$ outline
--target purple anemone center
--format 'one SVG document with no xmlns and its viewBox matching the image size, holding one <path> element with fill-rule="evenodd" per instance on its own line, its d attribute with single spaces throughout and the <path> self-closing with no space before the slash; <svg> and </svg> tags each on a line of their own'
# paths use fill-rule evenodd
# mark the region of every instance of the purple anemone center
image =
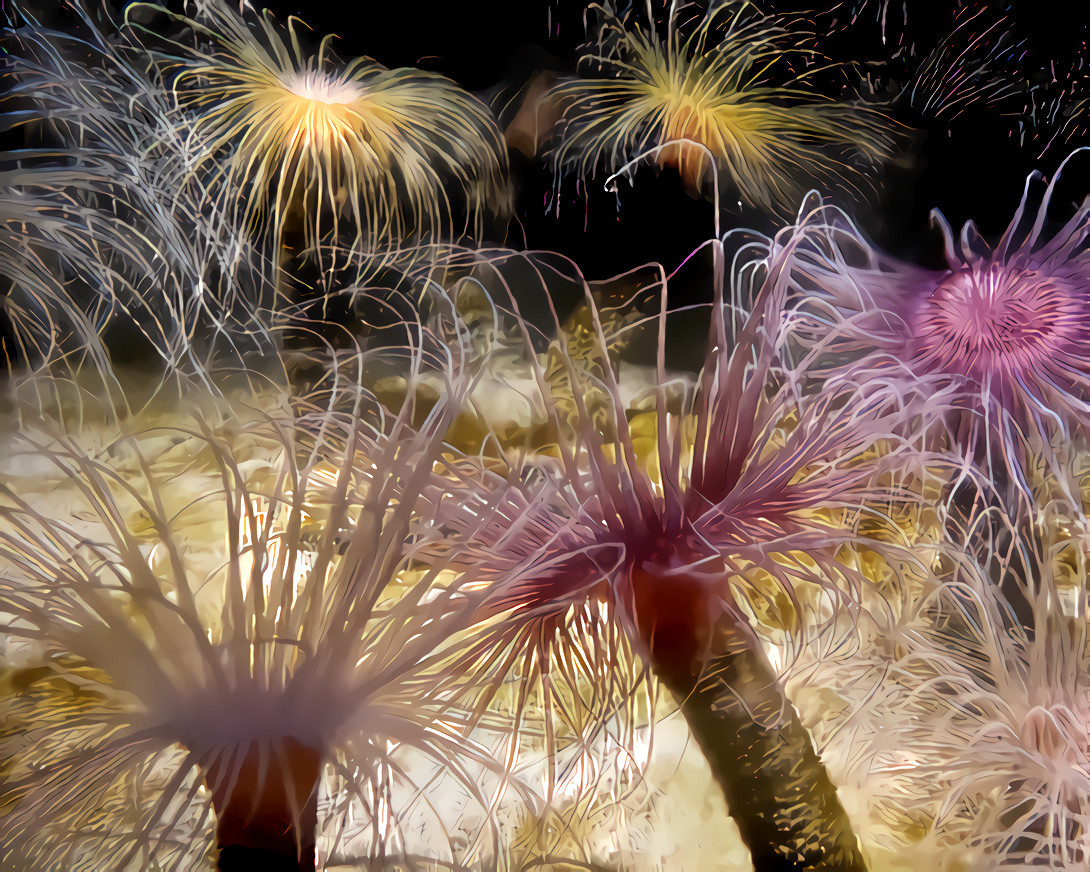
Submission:
<svg viewBox="0 0 1090 872">
<path fill-rule="evenodd" d="M 1049 376 L 1056 377 L 1073 355 L 1084 357 L 1085 302 L 1079 288 L 1063 278 L 1005 265 L 986 263 L 956 271 L 943 280 L 921 306 L 909 345 L 910 357 L 919 370 L 966 376 L 1006 398 L 1016 384 L 1034 384 Z"/>
</svg>

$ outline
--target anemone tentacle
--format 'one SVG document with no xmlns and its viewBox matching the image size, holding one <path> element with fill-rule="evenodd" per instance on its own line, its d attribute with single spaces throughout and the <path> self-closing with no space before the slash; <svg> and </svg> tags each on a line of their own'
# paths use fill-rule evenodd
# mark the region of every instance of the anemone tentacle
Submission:
<svg viewBox="0 0 1090 872">
<path fill-rule="evenodd" d="M 1 266 L 14 285 L 5 303 L 31 367 L 51 352 L 52 361 L 75 373 L 84 358 L 108 385 L 111 359 L 123 355 L 153 362 L 168 378 L 177 368 L 197 377 L 226 359 L 230 364 L 275 346 L 262 309 L 271 304 L 266 263 L 222 213 L 208 206 L 213 189 L 187 173 L 197 150 L 191 131 L 155 74 L 144 50 L 107 31 L 77 3 L 73 5 L 82 29 L 76 34 L 49 30 L 25 12 L 5 67 L 6 102 L 13 107 L 12 124 L 42 127 L 48 144 L 23 149 L 5 156 L 0 182 L 4 187 L 4 207 L 0 209 L 5 247 L 27 244 L 31 257 L 5 257 Z M 125 336 L 124 346 L 112 339 L 117 332 Z"/>
</svg>

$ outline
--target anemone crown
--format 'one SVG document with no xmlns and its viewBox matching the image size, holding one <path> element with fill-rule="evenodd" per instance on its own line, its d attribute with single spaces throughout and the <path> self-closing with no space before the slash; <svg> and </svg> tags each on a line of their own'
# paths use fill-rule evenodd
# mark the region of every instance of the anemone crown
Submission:
<svg viewBox="0 0 1090 872">
<path fill-rule="evenodd" d="M 982 267 L 958 269 L 940 283 L 923 304 L 914 331 L 912 358 L 925 370 L 959 373 L 980 381 L 990 372 L 1004 381 L 1017 378 L 1019 372 L 1045 364 L 1057 352 L 1079 345 L 1081 308 L 1078 289 L 1062 278 L 994 263 Z"/>
<path fill-rule="evenodd" d="M 283 79 L 283 85 L 288 93 L 305 101 L 333 106 L 349 105 L 362 98 L 363 92 L 358 83 L 340 77 L 336 75 L 319 71 L 295 71 Z"/>
</svg>

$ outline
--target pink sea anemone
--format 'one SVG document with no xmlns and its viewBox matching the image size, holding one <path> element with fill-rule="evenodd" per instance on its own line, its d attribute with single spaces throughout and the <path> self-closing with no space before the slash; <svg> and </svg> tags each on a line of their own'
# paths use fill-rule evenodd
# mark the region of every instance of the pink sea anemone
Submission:
<svg viewBox="0 0 1090 872">
<path fill-rule="evenodd" d="M 794 338 L 806 346 L 838 350 L 843 356 L 821 374 L 861 382 L 885 378 L 908 388 L 913 383 L 949 394 L 945 419 L 954 450 L 1024 485 L 1026 449 L 1050 456 L 1057 444 L 1086 438 L 1090 407 L 1090 262 L 1086 244 L 1090 229 L 1090 199 L 1057 231 L 1048 233 L 1048 211 L 1059 175 L 1058 171 L 1034 211 L 1030 201 L 1033 173 L 1012 222 L 996 244 L 988 245 L 969 221 L 957 239 L 939 212 L 931 215 L 943 234 L 948 268 L 938 272 L 903 263 L 876 251 L 838 210 L 819 206 L 803 213 L 799 225 L 781 234 L 770 246 L 768 263 L 780 270 L 781 292 L 790 295 Z"/>
<path fill-rule="evenodd" d="M 665 368 L 665 279 L 657 284 L 659 314 L 633 323 L 612 316 L 587 288 L 582 317 L 573 316 L 537 371 L 539 383 L 555 397 L 549 408 L 558 442 L 528 467 L 541 482 L 531 489 L 517 479 L 503 481 L 484 502 L 501 507 L 479 535 L 472 572 L 486 586 L 486 606 L 503 621 L 498 641 L 516 639 L 549 620 L 547 639 L 552 647 L 567 615 L 593 601 L 610 610 L 661 681 L 678 697 L 756 860 L 777 857 L 842 869 L 862 868 L 857 847 L 831 784 L 781 689 L 745 614 L 754 601 L 784 596 L 799 619 L 815 606 L 804 591 L 826 590 L 830 599 L 843 601 L 854 579 L 837 557 L 838 547 L 860 540 L 864 518 L 880 518 L 892 503 L 913 498 L 905 486 L 916 470 L 880 393 L 859 395 L 843 386 L 816 398 L 800 394 L 801 377 L 781 359 L 782 319 L 775 294 L 763 295 L 749 315 L 728 308 L 717 284 L 707 358 L 697 382 L 668 378 Z M 626 406 L 611 349 L 617 346 L 619 332 L 649 328 L 658 339 L 657 383 L 646 398 L 650 448 L 637 437 L 636 415 Z M 713 242 L 721 282 L 723 251 Z"/>
</svg>

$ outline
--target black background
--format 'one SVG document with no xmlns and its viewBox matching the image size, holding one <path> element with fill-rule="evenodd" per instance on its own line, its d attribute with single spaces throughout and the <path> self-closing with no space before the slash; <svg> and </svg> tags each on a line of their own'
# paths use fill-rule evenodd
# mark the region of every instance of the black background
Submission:
<svg viewBox="0 0 1090 872">
<path fill-rule="evenodd" d="M 268 0 L 267 5 L 279 15 L 297 14 L 320 34 L 335 32 L 342 55 L 366 54 L 389 66 L 416 66 L 444 73 L 468 89 L 480 92 L 502 81 L 524 79 L 536 68 L 571 71 L 585 37 L 583 4 L 577 0 L 471 0 L 465 2 L 339 3 Z M 939 208 L 955 228 L 972 218 L 985 234 L 1001 234 L 1017 206 L 1027 174 L 1035 168 L 1049 176 L 1072 147 L 1090 143 L 1090 137 L 1074 137 L 1068 146 L 1039 158 L 1039 149 L 1018 144 L 1018 102 L 1008 102 L 1006 116 L 984 108 L 968 111 L 952 123 L 907 116 L 898 119 L 914 129 L 911 156 L 887 173 L 882 197 L 871 214 L 859 216 L 869 235 L 891 252 L 934 264 L 942 252 L 938 234 L 928 229 L 929 210 Z M 592 279 L 654 258 L 674 266 L 713 231 L 711 204 L 689 197 L 671 172 L 640 171 L 634 189 L 622 190 L 620 200 L 596 186 L 576 192 L 573 185 L 563 187 L 558 214 L 544 210 L 554 180 L 537 162 L 514 161 L 521 186 L 518 220 L 509 243 L 556 250 L 574 257 Z M 886 10 L 886 45 L 882 45 L 881 2 L 849 3 L 813 22 L 823 28 L 837 20 L 837 35 L 819 38 L 818 45 L 835 61 L 860 61 L 888 57 L 896 42 L 924 54 L 954 27 L 955 2 L 890 2 Z M 1028 83 L 1050 77 L 1052 69 L 1075 71 L 1086 58 L 1088 12 L 1055 0 L 986 5 L 992 15 L 1003 15 L 1012 41 L 1022 46 L 1015 72 Z M 1060 216 L 1090 191 L 1089 157 L 1072 163 L 1054 207 Z M 775 225 L 762 216 L 735 209 L 724 216 L 724 230 L 735 224 L 769 232 Z M 757 4 L 763 11 L 789 13 L 824 4 L 787 2 Z M 842 26 L 854 13 L 855 25 Z"/>
<path fill-rule="evenodd" d="M 550 69 L 560 74 L 573 72 L 585 34 L 582 0 L 492 0 L 373 2 L 369 0 L 251 0 L 256 8 L 267 6 L 280 18 L 295 15 L 312 28 L 315 42 L 326 33 L 337 34 L 336 52 L 346 58 L 365 54 L 390 67 L 412 66 L 447 74 L 466 89 L 482 94 L 504 83 L 524 83 L 536 70 Z M 1090 141 L 1083 133 L 1041 156 L 1039 143 L 1020 144 L 1017 135 L 1020 111 L 1017 99 L 1007 102 L 1005 115 L 983 106 L 971 109 L 953 121 L 931 119 L 903 111 L 894 116 L 912 130 L 907 156 L 886 171 L 879 200 L 856 216 L 868 235 L 890 253 L 935 266 L 941 265 L 941 237 L 929 228 L 928 213 L 937 207 L 955 228 L 972 218 L 986 236 L 1001 234 L 1017 206 L 1027 174 L 1036 168 L 1049 177 L 1072 148 Z M 712 205 L 687 195 L 673 171 L 638 170 L 633 186 L 623 186 L 619 194 L 606 193 L 599 181 L 577 189 L 570 179 L 554 197 L 554 179 L 543 162 L 511 153 L 518 194 L 516 219 L 489 242 L 557 251 L 573 258 L 590 279 L 599 279 L 655 259 L 672 269 L 713 232 Z M 924 55 L 953 27 L 957 9 L 985 7 L 989 15 L 1001 18 L 1019 52 L 1008 68 L 1026 86 L 1048 80 L 1059 69 L 1061 80 L 1085 79 L 1089 13 L 1061 0 L 1027 0 L 973 5 L 966 0 L 874 0 L 847 0 L 834 9 L 836 0 L 763 0 L 755 4 L 761 11 L 794 14 L 816 6 L 827 11 L 810 15 L 819 48 L 835 62 L 886 62 L 897 48 Z M 1057 218 L 1064 218 L 1090 189 L 1090 158 L 1073 161 L 1053 206 Z M 738 226 L 773 233 L 777 223 L 760 214 L 737 208 L 727 194 L 723 230 Z M 64 20 L 63 0 L 33 0 L 38 16 L 55 23 Z M 167 0 L 169 6 L 181 9 L 185 0 Z"/>
</svg>

